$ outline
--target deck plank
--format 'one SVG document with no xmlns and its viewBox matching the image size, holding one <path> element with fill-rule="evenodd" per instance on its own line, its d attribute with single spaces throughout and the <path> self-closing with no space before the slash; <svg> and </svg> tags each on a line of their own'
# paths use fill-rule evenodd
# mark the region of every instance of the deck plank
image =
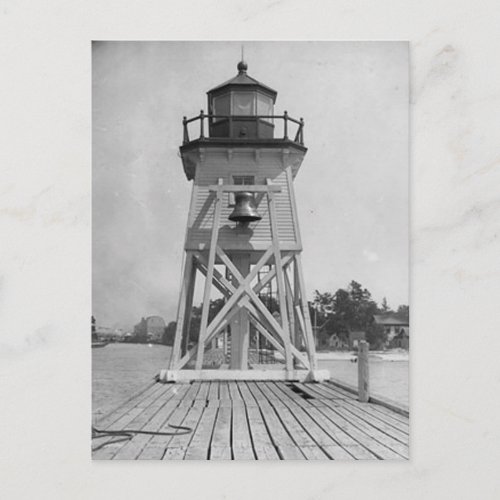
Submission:
<svg viewBox="0 0 500 500">
<path fill-rule="evenodd" d="M 343 430 L 347 434 L 354 440 L 378 458 L 386 460 L 391 459 L 401 460 L 403 457 L 391 449 L 382 444 L 362 431 L 351 422 L 351 420 L 343 417 L 336 412 L 336 408 L 330 408 L 326 406 L 321 407 L 321 412 L 339 428 Z"/>
<path fill-rule="evenodd" d="M 193 405 L 193 403 L 201 387 L 201 382 L 197 381 L 188 384 L 188 389 L 184 396 L 183 397 L 179 405 L 180 406 L 185 406 L 189 407 Z"/>
<path fill-rule="evenodd" d="M 358 401 L 356 395 L 337 386 L 333 383 L 328 381 L 320 385 L 322 385 L 326 390 L 332 391 L 335 394 L 339 395 L 350 402 L 357 404 L 363 404 Z M 409 420 L 408 416 L 398 413 L 390 409 L 383 406 L 371 403 L 370 406 L 373 406 L 372 410 L 379 413 L 382 413 L 387 416 L 404 424 L 408 424 Z"/>
<path fill-rule="evenodd" d="M 204 381 L 202 382 L 201 383 L 200 388 L 195 398 L 195 400 L 207 400 L 210 386 L 210 382 L 208 381 Z"/>
<path fill-rule="evenodd" d="M 137 459 L 143 450 L 155 436 L 153 435 L 138 434 L 120 448 L 117 452 L 114 457 L 115 460 L 133 460 Z M 174 432 L 176 431 L 170 428 L 161 430 L 178 403 L 175 401 L 170 400 L 154 415 L 145 423 L 141 430 L 145 430 L 155 432 Z"/>
<path fill-rule="evenodd" d="M 266 426 L 259 407 L 255 405 L 247 406 L 247 413 L 254 452 L 258 460 L 279 460 L 280 458 L 270 436 Z"/>
<path fill-rule="evenodd" d="M 158 430 L 160 432 L 171 433 L 176 431 L 168 424 L 176 425 L 180 425 L 190 407 L 182 405 L 183 397 L 188 391 L 190 387 L 187 385 L 180 385 L 168 404 L 169 405 L 166 409 L 164 422 Z M 155 435 L 149 439 L 137 457 L 137 459 L 142 460 L 153 459 L 158 460 L 162 459 L 166 447 L 173 436 L 169 435 Z"/>
<path fill-rule="evenodd" d="M 145 402 L 168 392 L 172 388 L 159 383 L 156 383 L 140 393 L 135 398 L 131 398 L 113 410 L 97 420 L 96 427 L 103 429 L 108 429 L 120 419 L 135 408 L 143 408 Z"/>
<path fill-rule="evenodd" d="M 302 460 L 306 458 L 297 445 L 296 445 L 279 419 L 272 406 L 267 399 L 262 391 L 263 386 L 261 382 L 248 383 L 249 388 L 252 393 L 259 401 L 259 407 L 272 441 L 282 459 Z"/>
<path fill-rule="evenodd" d="M 409 435 L 409 418 L 398 414 L 378 404 L 372 403 L 362 403 L 358 401 L 347 401 L 346 408 L 351 406 L 362 410 L 376 418 L 381 419 L 393 427 Z"/>
<path fill-rule="evenodd" d="M 400 455 L 404 458 L 408 458 L 408 435 L 402 433 L 386 424 L 382 421 L 371 418 L 370 414 L 364 413 L 356 414 L 356 408 L 351 405 L 343 405 L 342 407 L 336 402 L 324 398 L 322 399 L 312 399 L 310 403 L 317 407 L 324 414 L 329 417 L 328 412 L 323 411 L 324 404 L 329 408 L 334 409 L 348 420 L 359 423 L 356 426 L 361 430 L 369 430 L 367 434 Z M 314 397 L 315 392 L 313 390 L 314 384 L 297 384 L 304 392 Z M 316 419 L 325 422 L 324 417 L 318 416 L 318 413 L 314 413 Z M 347 410 L 346 406 L 350 407 Z"/>
<path fill-rule="evenodd" d="M 409 458 L 408 450 L 408 446 L 402 443 L 369 424 L 360 418 L 342 408 L 335 408 L 334 411 L 343 417 L 348 420 L 360 430 L 366 433 L 368 436 L 407 459 Z"/>
<path fill-rule="evenodd" d="M 272 381 L 195 381 L 188 384 L 154 384 L 127 401 L 101 419 L 96 427 L 111 430 L 134 429 L 155 432 L 176 433 L 168 424 L 189 426 L 193 432 L 181 435 L 162 435 L 136 434 L 131 439 L 113 443 L 113 436 L 94 440 L 94 447 L 109 441 L 108 445 L 93 452 L 93 458 L 100 460 L 108 459 L 223 460 L 256 460 L 392 459 L 403 460 L 409 458 L 409 418 L 392 410 L 373 403 L 361 403 L 352 395 L 330 383 L 299 383 Z"/>
<path fill-rule="evenodd" d="M 219 399 L 222 400 L 228 400 L 232 399 L 230 397 L 228 383 L 222 380 L 219 384 Z"/>
<path fill-rule="evenodd" d="M 331 419 L 327 418 L 328 408 L 322 407 L 320 408 L 311 408 L 309 414 L 322 428 L 330 436 L 345 450 L 357 459 L 375 459 L 378 457 L 363 440 L 355 439 L 355 437 L 346 432 Z"/>
<path fill-rule="evenodd" d="M 405 445 L 408 445 L 409 439 L 409 434 L 394 427 L 382 419 L 372 415 L 372 414 L 361 409 L 350 405 L 347 405 L 342 407 L 338 407 L 338 409 L 351 414 L 363 420 L 363 421 L 381 431 Z"/>
<path fill-rule="evenodd" d="M 217 413 L 212 440 L 210 447 L 210 460 L 232 460 L 231 443 L 231 418 L 232 410 L 231 406 L 220 406 Z"/>
<path fill-rule="evenodd" d="M 199 406 L 192 406 L 188 411 L 185 417 L 180 425 L 191 428 L 192 432 L 188 434 L 181 434 L 173 437 L 168 443 L 162 458 L 164 460 L 183 460 L 187 449 L 193 437 L 193 435 L 196 431 L 197 427 L 203 413 L 203 407 Z"/>
<path fill-rule="evenodd" d="M 358 400 L 357 399 L 357 395 L 338 386 L 334 384 L 327 381 L 324 385 L 327 389 L 331 391 L 335 394 L 337 398 L 342 399 Z"/>
<path fill-rule="evenodd" d="M 217 414 L 218 408 L 214 406 L 207 406 L 204 410 L 191 441 L 188 446 L 185 456 L 185 460 L 204 460 L 208 459 L 210 444 Z"/>
<path fill-rule="evenodd" d="M 174 437 L 171 435 L 169 436 L 154 436 L 146 445 L 138 456 L 138 459 L 143 460 L 162 460 L 170 440 Z M 190 408 L 185 405 L 179 404 L 169 416 L 168 423 L 175 426 L 181 425 Z M 164 425 L 160 428 L 160 432 L 174 432 L 172 428 L 168 426 L 166 421 Z"/>
<path fill-rule="evenodd" d="M 208 401 L 212 401 L 220 399 L 219 398 L 219 383 L 216 381 L 212 381 L 211 383 L 210 381 L 210 386 L 208 394 Z"/>
<path fill-rule="evenodd" d="M 408 434 L 409 432 L 409 419 L 377 404 L 371 403 L 363 403 L 353 399 L 345 399 L 340 403 L 346 408 L 350 408 L 368 413 L 374 417 L 402 432 Z M 308 390 L 318 394 L 319 398 L 323 397 L 331 401 L 336 401 L 336 396 L 333 400 L 329 397 L 333 392 L 327 387 L 331 384 L 303 384 L 306 385 Z"/>
<path fill-rule="evenodd" d="M 323 451 L 333 460 L 352 460 L 358 458 L 362 458 L 363 453 L 358 450 L 358 444 L 347 436 L 338 429 L 325 429 L 325 423 L 317 420 L 310 414 L 316 410 L 312 405 L 308 404 L 307 408 L 298 405 L 291 394 L 296 394 L 288 387 L 279 384 L 269 383 L 269 389 L 282 399 L 300 424 Z M 331 427 L 327 424 L 326 427 Z M 308 403 L 305 399 L 304 402 Z"/>
<path fill-rule="evenodd" d="M 236 460 L 255 460 L 256 458 L 253 449 L 250 433 L 250 429 L 245 406 L 241 400 L 233 401 L 232 414 L 232 448 L 235 461 Z M 236 404 L 241 402 L 243 404 Z"/>
<path fill-rule="evenodd" d="M 275 398 L 271 403 L 274 407 L 282 423 L 285 427 L 296 445 L 300 448 L 308 460 L 312 459 L 327 460 L 329 458 L 312 438 L 305 430 L 285 404 Z"/>
<path fill-rule="evenodd" d="M 131 421 L 129 425 L 120 426 L 120 429 L 129 429 L 155 432 L 160 428 L 165 418 L 165 415 L 169 413 L 168 407 L 171 401 L 158 397 L 153 401 L 135 418 Z M 130 439 L 122 442 L 106 446 L 107 452 L 113 453 L 113 459 L 118 460 L 124 460 L 135 459 L 142 449 L 145 444 L 151 437 L 151 435 L 137 434 Z M 95 458 L 99 458 L 99 451 L 96 453 Z"/>
<path fill-rule="evenodd" d="M 234 381 L 230 381 L 229 383 L 228 381 L 228 386 L 230 398 L 233 402 L 234 401 L 242 400 L 241 394 L 240 394 L 237 383 Z"/>
<path fill-rule="evenodd" d="M 151 416 L 155 414 L 168 400 L 164 397 L 169 391 L 170 387 L 164 387 L 163 390 L 151 390 L 146 397 L 140 399 L 135 406 L 126 411 L 122 415 L 122 411 L 119 412 L 121 416 L 114 422 L 112 417 L 109 424 L 102 426 L 103 430 L 120 430 L 128 428 L 141 430 Z M 92 453 L 92 457 L 96 460 L 105 460 L 114 458 L 117 452 L 124 446 L 130 442 L 119 437 L 106 437 L 94 441 L 96 446 L 102 445 L 105 441 L 110 443 Z M 101 425 L 97 428 L 101 429 Z"/>
<path fill-rule="evenodd" d="M 245 382 L 239 381 L 238 380 L 237 385 L 245 405 L 246 406 L 256 406 L 257 404 L 256 400 L 255 399 L 248 388 L 248 387 Z"/>
</svg>

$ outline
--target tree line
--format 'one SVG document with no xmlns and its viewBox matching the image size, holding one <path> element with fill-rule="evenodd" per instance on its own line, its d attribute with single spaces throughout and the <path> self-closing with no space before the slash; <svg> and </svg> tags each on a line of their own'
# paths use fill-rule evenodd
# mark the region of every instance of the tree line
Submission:
<svg viewBox="0 0 500 500">
<path fill-rule="evenodd" d="M 386 343 L 387 337 L 385 329 L 374 322 L 374 315 L 381 314 L 390 314 L 404 321 L 409 321 L 409 305 L 399 305 L 395 311 L 391 309 L 385 297 L 380 306 L 374 301 L 370 292 L 359 283 L 353 280 L 346 288 L 339 288 L 335 293 L 315 291 L 314 299 L 310 306 L 311 319 L 316 333 L 319 345 L 325 345 L 332 335 L 336 335 L 340 341 L 347 343 L 349 338 L 349 331 L 365 331 L 366 339 L 372 348 L 380 348 Z"/>
<path fill-rule="evenodd" d="M 346 288 L 339 288 L 335 293 L 315 291 L 313 301 L 309 303 L 309 310 L 318 344 L 326 346 L 331 336 L 336 335 L 341 342 L 348 343 L 350 331 L 363 331 L 371 347 L 375 349 L 383 346 L 387 340 L 385 329 L 372 321 L 375 314 L 390 314 L 401 320 L 409 321 L 409 305 L 399 305 L 394 311 L 389 305 L 385 297 L 379 305 L 374 301 L 370 292 L 359 283 L 352 280 Z M 202 306 L 193 306 L 189 330 L 189 342 L 197 342 L 201 322 Z M 176 327 L 176 322 L 172 321 L 166 326 L 162 341 L 165 345 L 173 345 Z M 210 301 L 209 314 L 209 323 L 224 305 L 225 300 L 221 298 Z M 280 310 L 275 298 L 271 296 L 261 296 L 262 300 L 271 313 Z"/>
</svg>

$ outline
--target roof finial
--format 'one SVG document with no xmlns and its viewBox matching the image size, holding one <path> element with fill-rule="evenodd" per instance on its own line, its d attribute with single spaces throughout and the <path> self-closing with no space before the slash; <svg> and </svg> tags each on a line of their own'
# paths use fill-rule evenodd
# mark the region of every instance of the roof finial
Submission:
<svg viewBox="0 0 500 500">
<path fill-rule="evenodd" d="M 239 74 L 246 73 L 248 66 L 246 62 L 244 60 L 244 46 L 242 43 L 241 48 L 241 60 L 238 64 L 237 67 Z"/>
</svg>

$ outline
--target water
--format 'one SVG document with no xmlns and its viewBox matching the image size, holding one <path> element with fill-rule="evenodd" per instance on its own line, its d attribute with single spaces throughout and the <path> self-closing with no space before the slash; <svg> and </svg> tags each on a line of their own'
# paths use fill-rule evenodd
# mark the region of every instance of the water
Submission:
<svg viewBox="0 0 500 500">
<path fill-rule="evenodd" d="M 93 415 L 97 417 L 109 412 L 153 381 L 154 376 L 162 369 L 167 368 L 170 356 L 171 348 L 166 346 L 153 344 L 137 344 L 113 343 L 101 348 L 92 349 L 92 401 Z"/>
<path fill-rule="evenodd" d="M 134 344 L 118 344 L 108 344 L 105 348 L 92 349 L 92 397 L 93 415 L 97 418 L 109 412 L 153 381 L 154 375 L 167 366 L 171 351 L 170 347 L 160 345 Z M 403 403 L 408 405 L 408 361 L 392 361 L 370 358 L 370 383 L 372 393 Z M 348 360 L 319 360 L 319 368 L 328 369 L 334 379 L 348 383 L 355 386 L 357 382 L 357 364 L 352 363 Z"/>
<path fill-rule="evenodd" d="M 370 393 L 381 396 L 403 404 L 409 406 L 409 396 L 408 371 L 409 365 L 408 361 L 392 361 L 380 359 L 373 359 L 369 357 Z M 357 377 L 358 365 L 348 360 L 320 360 L 317 366 L 321 369 L 328 369 L 333 379 L 349 384 L 353 386 L 357 386 Z"/>
</svg>

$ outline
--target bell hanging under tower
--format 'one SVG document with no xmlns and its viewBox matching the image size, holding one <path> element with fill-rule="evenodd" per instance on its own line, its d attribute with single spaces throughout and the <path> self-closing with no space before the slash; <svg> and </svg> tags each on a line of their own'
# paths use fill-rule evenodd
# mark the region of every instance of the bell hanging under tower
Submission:
<svg viewBox="0 0 500 500">
<path fill-rule="evenodd" d="M 293 118 L 285 111 L 283 115 L 273 115 L 277 92 L 247 75 L 247 63 L 242 61 L 237 65 L 238 75 L 208 92 L 208 112 L 183 121 L 184 135 L 180 150 L 185 174 L 193 183 L 185 243 L 185 260 L 178 308 L 176 333 L 169 368 L 160 374 L 163 381 L 216 380 L 318 380 L 328 378 L 328 371 L 317 370 L 315 348 L 305 289 L 301 260 L 302 248 L 293 183 L 307 150 L 303 140 L 304 122 Z M 188 338 L 191 326 L 196 277 L 204 278 L 200 325 L 197 339 Z M 214 298 L 223 298 L 223 305 L 215 315 L 209 305 Z"/>
</svg>

